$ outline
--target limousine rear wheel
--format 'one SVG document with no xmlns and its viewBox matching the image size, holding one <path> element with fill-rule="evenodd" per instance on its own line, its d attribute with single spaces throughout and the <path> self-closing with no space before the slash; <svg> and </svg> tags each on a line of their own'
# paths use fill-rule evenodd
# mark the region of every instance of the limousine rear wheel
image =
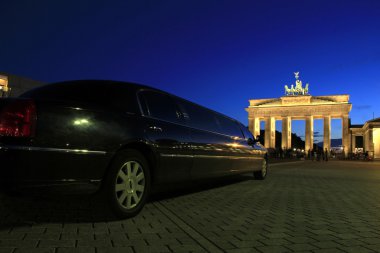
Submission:
<svg viewBox="0 0 380 253">
<path fill-rule="evenodd" d="M 254 178 L 260 180 L 261 180 L 265 179 L 268 171 L 268 162 L 266 158 L 265 157 L 262 161 L 261 168 L 259 171 L 254 171 Z"/>
<path fill-rule="evenodd" d="M 150 172 L 148 163 L 144 156 L 139 152 L 135 150 L 125 150 L 118 153 L 113 162 L 106 178 L 105 187 L 105 196 L 107 199 L 112 212 L 119 218 L 127 218 L 132 217 L 139 213 L 145 204 L 150 191 Z"/>
</svg>

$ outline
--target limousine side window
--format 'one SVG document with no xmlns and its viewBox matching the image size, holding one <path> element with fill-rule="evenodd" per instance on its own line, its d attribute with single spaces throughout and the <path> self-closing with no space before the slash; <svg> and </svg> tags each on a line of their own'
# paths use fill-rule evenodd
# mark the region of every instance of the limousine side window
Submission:
<svg viewBox="0 0 380 253">
<path fill-rule="evenodd" d="M 219 123 L 221 131 L 221 133 L 232 136 L 237 137 L 243 138 L 242 132 L 241 131 L 237 123 L 237 122 L 234 121 L 226 117 L 221 115 L 217 115 L 216 118 Z"/>
<path fill-rule="evenodd" d="M 243 138 L 242 132 L 236 122 L 222 115 L 197 105 L 190 103 L 186 101 L 178 101 L 179 106 L 183 112 L 184 117 L 188 125 L 195 128 L 210 131 L 232 136 L 240 137 Z"/>
<path fill-rule="evenodd" d="M 179 114 L 176 106 L 174 102 L 170 96 L 160 93 L 152 91 L 144 91 L 139 94 L 139 99 L 141 103 L 144 115 L 147 115 L 159 119 L 171 122 L 179 123 Z"/>
<path fill-rule="evenodd" d="M 217 123 L 215 119 L 215 115 L 212 111 L 208 110 L 205 108 L 196 105 L 186 101 L 178 101 L 178 103 L 182 111 L 183 116 L 187 125 L 191 127 L 208 131 L 217 132 L 219 132 L 219 129 Z"/>
</svg>

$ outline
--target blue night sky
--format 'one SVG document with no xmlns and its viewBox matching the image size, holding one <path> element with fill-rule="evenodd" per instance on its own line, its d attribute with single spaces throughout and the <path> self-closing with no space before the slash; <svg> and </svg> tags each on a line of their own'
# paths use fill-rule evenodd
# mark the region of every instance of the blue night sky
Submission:
<svg viewBox="0 0 380 253">
<path fill-rule="evenodd" d="M 300 80 L 310 83 L 310 95 L 321 95 L 349 94 L 353 108 L 350 115 L 353 124 L 362 124 L 373 117 L 380 117 L 380 1 L 359 0 L 275 1 L 206 0 L 98 1 L 91 0 L 69 1 L 37 1 L 7 1 L 1 5 L 0 24 L 1 31 L 0 50 L 0 71 L 47 82 L 75 79 L 110 79 L 142 83 L 167 91 L 223 113 L 247 124 L 247 114 L 244 108 L 248 106 L 248 99 L 280 97 L 284 94 L 283 87 L 295 82 L 293 71 L 300 71 Z M 333 120 L 333 138 L 341 138 L 340 121 Z M 303 136 L 304 122 L 293 122 L 293 131 Z M 314 131 L 323 133 L 322 120 L 316 120 Z"/>
</svg>

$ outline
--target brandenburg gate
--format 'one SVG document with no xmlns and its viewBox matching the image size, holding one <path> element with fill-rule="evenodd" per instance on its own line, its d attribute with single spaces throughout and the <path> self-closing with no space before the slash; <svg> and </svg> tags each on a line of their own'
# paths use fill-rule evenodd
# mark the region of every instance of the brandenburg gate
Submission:
<svg viewBox="0 0 380 253">
<path fill-rule="evenodd" d="M 285 84 L 285 95 L 279 98 L 261 99 L 257 99 L 249 100 L 249 107 L 245 109 L 248 113 L 249 129 L 255 136 L 260 135 L 260 121 L 265 121 L 265 146 L 269 148 L 275 148 L 275 120 L 282 120 L 282 148 L 288 149 L 291 148 L 291 124 L 292 120 L 306 120 L 305 135 L 305 151 L 313 149 L 313 137 L 314 133 L 313 129 L 314 123 L 314 119 L 323 119 L 324 132 L 323 143 L 323 149 L 327 148 L 330 152 L 331 146 L 331 119 L 337 118 L 342 120 L 342 145 L 347 156 L 350 149 L 349 119 L 349 115 L 352 105 L 349 101 L 349 95 L 313 96 L 309 95 L 309 84 L 302 88 L 302 82 L 299 78 L 299 71 L 295 73 L 296 82 L 294 87 L 293 83 L 290 88 Z"/>
</svg>

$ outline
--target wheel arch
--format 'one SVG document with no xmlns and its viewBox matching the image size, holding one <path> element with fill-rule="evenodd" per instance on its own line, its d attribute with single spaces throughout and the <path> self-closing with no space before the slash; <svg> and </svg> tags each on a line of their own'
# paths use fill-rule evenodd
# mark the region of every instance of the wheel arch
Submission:
<svg viewBox="0 0 380 253">
<path fill-rule="evenodd" d="M 146 159 L 148 163 L 151 175 L 151 183 L 154 183 L 155 179 L 155 174 L 158 160 L 156 155 L 152 148 L 146 143 L 141 141 L 133 141 L 119 147 L 119 149 L 117 149 L 112 157 L 109 162 L 105 171 L 103 178 L 105 178 L 106 174 L 109 171 L 110 167 L 119 153 L 122 151 L 126 150 L 131 149 L 135 150 L 141 153 Z"/>
</svg>

